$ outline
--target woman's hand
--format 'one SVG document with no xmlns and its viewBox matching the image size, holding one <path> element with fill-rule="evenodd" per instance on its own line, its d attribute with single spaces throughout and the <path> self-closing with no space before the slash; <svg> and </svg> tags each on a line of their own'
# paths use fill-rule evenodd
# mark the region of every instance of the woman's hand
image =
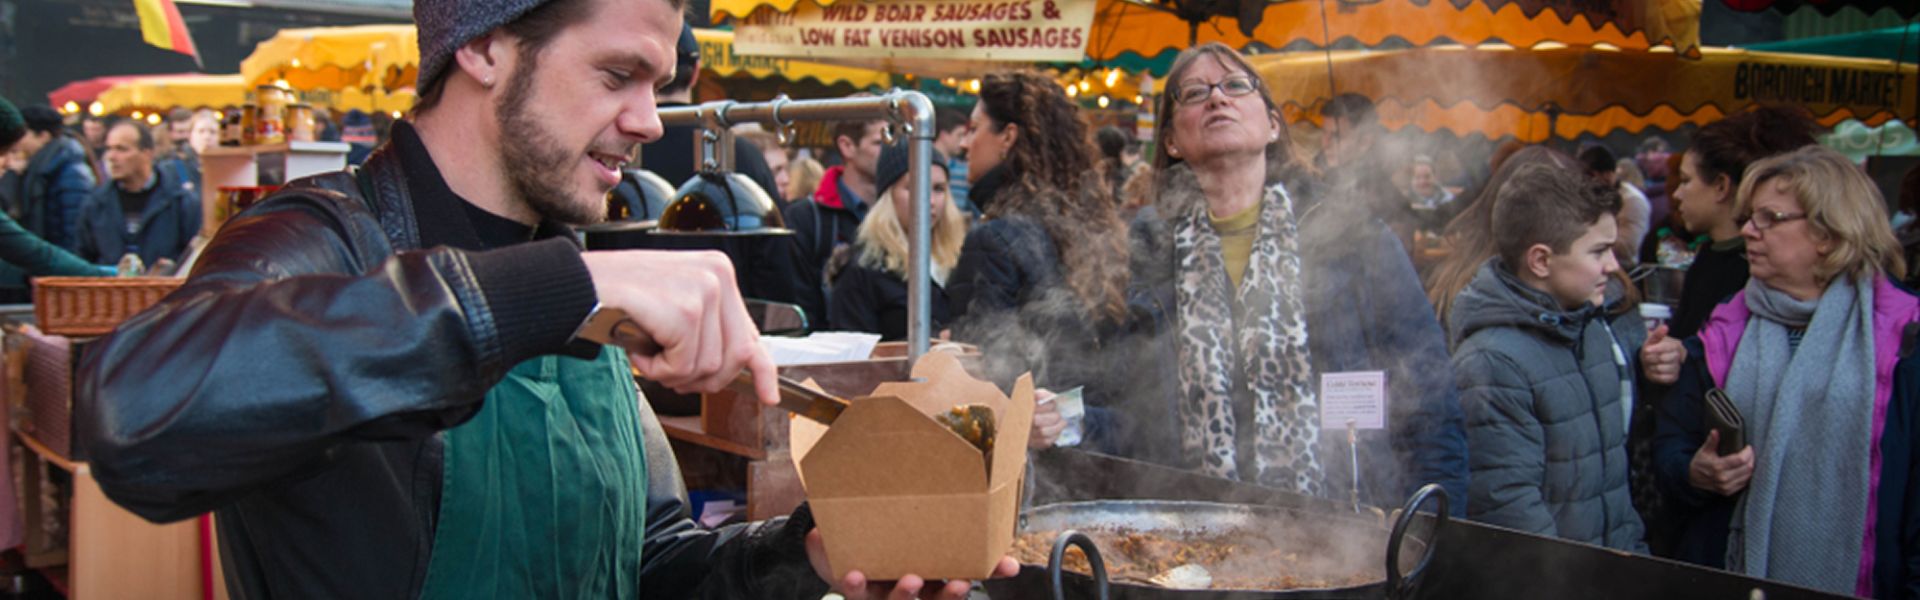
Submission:
<svg viewBox="0 0 1920 600">
<path fill-rule="evenodd" d="M 941 582 L 929 582 L 915 575 L 907 575 L 894 582 L 870 582 L 859 570 L 853 570 L 833 585 L 833 591 L 848 600 L 906 600 L 917 598 L 948 600 L 965 600 L 972 589 L 972 582 L 964 580 Z M 806 547 L 810 562 L 823 581 L 834 581 L 826 560 L 823 539 L 817 529 L 807 534 Z M 1011 577 L 1019 572 L 1019 565 L 1012 557 L 1002 557 L 991 576 L 995 578 Z"/>
<path fill-rule="evenodd" d="M 1719 437 L 1718 430 L 1709 431 L 1707 438 L 1691 460 L 1688 471 L 1689 483 L 1697 488 L 1726 496 L 1731 496 L 1743 490 L 1750 482 L 1754 466 L 1754 451 L 1750 445 L 1733 455 L 1720 456 L 1717 451 Z"/>
<path fill-rule="evenodd" d="M 1677 381 L 1681 365 L 1686 357 L 1686 349 L 1680 340 L 1668 336 L 1668 326 L 1663 324 L 1656 327 L 1649 335 L 1640 352 L 1644 375 L 1650 381 L 1664 385 L 1671 385 Z"/>
<path fill-rule="evenodd" d="M 1035 450 L 1051 448 L 1065 428 L 1066 422 L 1055 403 L 1051 401 L 1055 396 L 1053 392 L 1043 389 L 1036 389 L 1035 394 L 1036 405 L 1029 440 L 1029 448 Z"/>
</svg>

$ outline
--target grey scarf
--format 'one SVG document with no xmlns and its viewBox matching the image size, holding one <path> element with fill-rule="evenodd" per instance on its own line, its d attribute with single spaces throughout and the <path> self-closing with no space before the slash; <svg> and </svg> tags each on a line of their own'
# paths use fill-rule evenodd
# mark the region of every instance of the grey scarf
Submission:
<svg viewBox="0 0 1920 600">
<path fill-rule="evenodd" d="M 1242 285 L 1235 291 L 1225 270 L 1220 239 L 1211 222 L 1204 201 L 1186 203 L 1173 220 L 1177 281 L 1182 442 L 1184 454 L 1210 476 L 1239 479 L 1241 461 L 1252 460 L 1257 483 L 1312 495 L 1325 495 L 1325 472 L 1315 452 L 1319 437 L 1319 407 L 1315 390 L 1301 290 L 1302 269 L 1297 222 L 1293 216 L 1292 201 L 1282 185 L 1266 187 L 1260 208 L 1259 227 Z M 1254 457 L 1238 456 L 1237 437 L 1250 430 L 1235 422 L 1236 390 L 1252 397 Z M 1175 172 L 1179 188 L 1191 193 L 1199 188 L 1189 169 Z"/>
<path fill-rule="evenodd" d="M 1817 300 L 1802 302 L 1752 279 L 1746 289 L 1746 304 L 1752 312 L 1727 376 L 1726 390 L 1745 417 L 1748 440 L 1756 452 L 1752 481 L 1735 508 L 1728 548 L 1728 568 L 1758 577 L 1780 580 L 1837 594 L 1853 594 L 1860 562 L 1869 487 L 1875 367 L 1873 328 L 1873 278 L 1837 278 Z M 1789 348 L 1789 328 L 1806 327 L 1797 351 Z"/>
</svg>

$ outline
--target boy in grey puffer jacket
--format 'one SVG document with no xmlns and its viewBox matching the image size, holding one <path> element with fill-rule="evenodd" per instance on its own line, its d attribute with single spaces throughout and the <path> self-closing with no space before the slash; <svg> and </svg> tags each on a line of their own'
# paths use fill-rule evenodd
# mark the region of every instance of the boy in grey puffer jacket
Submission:
<svg viewBox="0 0 1920 600">
<path fill-rule="evenodd" d="M 1545 165 L 1522 168 L 1497 194 L 1494 214 L 1497 255 L 1487 261 L 1454 302 L 1449 321 L 1453 360 L 1466 419 L 1471 467 L 1468 518 L 1500 526 L 1628 551 L 1646 552 L 1643 525 L 1631 502 L 1628 485 L 1627 424 L 1634 393 L 1635 358 L 1648 333 L 1635 311 L 1625 310 L 1623 288 L 1611 275 L 1619 269 L 1610 248 L 1618 234 L 1613 215 L 1619 199 L 1586 187 L 1577 174 Z"/>
</svg>

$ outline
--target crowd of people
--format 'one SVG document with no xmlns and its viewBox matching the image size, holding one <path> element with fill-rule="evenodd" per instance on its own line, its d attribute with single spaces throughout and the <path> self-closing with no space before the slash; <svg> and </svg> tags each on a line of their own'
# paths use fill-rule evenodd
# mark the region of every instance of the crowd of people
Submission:
<svg viewBox="0 0 1920 600">
<path fill-rule="evenodd" d="M 1713 566 L 1837 593 L 1885 598 L 1920 597 L 1920 362 L 1912 359 L 1920 301 L 1906 283 L 1920 225 L 1896 230 L 1886 202 L 1860 167 L 1813 141 L 1818 125 L 1796 109 L 1764 107 L 1705 126 L 1678 152 L 1652 141 L 1630 158 L 1593 144 L 1570 154 L 1546 145 L 1503 147 L 1474 186 L 1444 178 L 1434 157 L 1393 152 L 1371 101 L 1349 93 L 1324 105 L 1318 152 L 1302 152 L 1264 79 L 1231 47 L 1206 43 L 1180 52 L 1153 107 L 1159 126 L 1146 144 L 1116 129 L 1096 130 L 1055 80 L 1029 70 L 985 74 L 970 112 L 942 109 L 932 161 L 932 321 L 939 336 L 980 347 L 986 376 L 1003 385 L 1031 372 L 1045 397 L 1078 392 L 1088 413 L 1071 424 L 1048 402 L 1034 415 L 1033 449 L 1068 445 L 1334 500 L 1393 507 L 1424 483 L 1444 485 L 1459 516 L 1527 532 Z M 707 531 L 694 527 L 657 423 L 625 377 L 627 361 L 671 390 L 716 389 L 746 367 L 768 401 L 771 367 L 741 309 L 734 265 L 703 253 L 581 252 L 564 226 L 593 222 L 620 176 L 604 159 L 638 150 L 648 170 L 692 170 L 691 130 L 662 129 L 646 110 L 689 101 L 700 55 L 685 24 L 647 12 L 652 3 L 531 0 L 510 16 L 461 11 L 493 0 L 421 0 L 422 103 L 356 171 L 303 182 L 225 226 L 183 290 L 103 340 L 79 373 L 79 403 L 98 419 L 78 425 L 107 494 L 141 515 L 160 520 L 220 510 L 223 552 L 245 557 L 232 580 L 245 591 L 390 589 L 398 595 L 510 590 L 620 596 L 629 578 L 656 578 L 662 590 L 757 596 L 780 584 L 815 595 L 829 581 L 854 598 L 867 583 L 856 573 L 835 582 L 821 568 L 810 514 Z M 196 156 L 209 144 L 193 112 L 158 134 L 136 120 L 84 121 L 73 134 L 51 109 L 0 107 L 0 145 L 9 145 L 0 258 L 35 273 L 94 274 L 130 255 L 150 264 L 178 259 L 200 224 Z M 909 152 L 879 120 L 839 122 L 826 152 L 795 154 L 777 136 L 743 132 L 735 157 L 777 204 L 791 236 L 757 255 L 748 294 L 801 307 L 814 328 L 907 337 Z M 1379 428 L 1323 425 L 1323 376 L 1377 373 L 1385 385 Z M 571 334 L 606 307 L 624 310 L 662 346 L 657 354 L 580 348 Z M 1687 271 L 1671 322 L 1650 323 L 1629 268 L 1643 262 Z M 387 559 L 329 570 L 270 540 L 298 538 L 310 550 L 377 546 Z M 596 45 L 649 58 L 610 79 L 593 50 Z M 1746 418 L 1737 440 L 1706 415 L 1721 395 Z M 1920 175 L 1912 175 L 1900 205 L 1920 214 Z M 530 538 L 568 540 L 535 552 Z"/>
<path fill-rule="evenodd" d="M 1907 258 L 1885 201 L 1861 168 L 1815 143 L 1818 126 L 1801 110 L 1766 106 L 1703 126 L 1679 152 L 1657 137 L 1626 159 L 1595 143 L 1569 153 L 1544 145 L 1503 147 L 1473 189 L 1449 189 L 1431 157 L 1390 151 L 1371 101 L 1346 95 L 1325 106 L 1321 151 L 1305 159 L 1260 76 L 1231 48 L 1207 44 L 1181 53 L 1155 111 L 1160 125 L 1146 149 L 1117 130 L 1091 131 L 1057 83 L 1025 72 L 986 75 L 962 145 L 936 156 L 934 176 L 964 178 L 979 218 L 957 209 L 950 184 L 934 187 L 934 329 L 981 348 L 989 372 L 1003 383 L 1031 371 L 1046 395 L 1078 389 L 1090 407 L 1072 436 L 1047 403 L 1034 420 L 1036 449 L 1067 439 L 1077 446 L 1332 499 L 1392 506 L 1421 483 L 1439 482 L 1464 501 L 1455 510 L 1478 521 L 1622 550 L 1666 556 L 1841 593 L 1904 598 L 1920 591 L 1920 515 L 1912 510 L 1920 416 L 1919 372 L 1902 375 L 1916 298 L 1903 283 Z M 790 204 L 801 306 L 825 306 L 827 327 L 905 338 L 904 145 L 884 148 L 874 122 L 844 126 L 835 137 L 842 158 L 814 192 Z M 1387 384 L 1385 428 L 1359 432 L 1351 460 L 1344 431 L 1321 430 L 1319 375 L 1382 371 Z M 1686 272 L 1669 320 L 1642 317 L 1643 287 L 1628 271 L 1642 263 Z M 1718 389 L 1747 417 L 1742 447 L 1722 455 L 1702 398 Z M 1443 238 L 1443 258 L 1416 251 Z M 1665 256 L 1675 241 L 1692 261 Z"/>
</svg>

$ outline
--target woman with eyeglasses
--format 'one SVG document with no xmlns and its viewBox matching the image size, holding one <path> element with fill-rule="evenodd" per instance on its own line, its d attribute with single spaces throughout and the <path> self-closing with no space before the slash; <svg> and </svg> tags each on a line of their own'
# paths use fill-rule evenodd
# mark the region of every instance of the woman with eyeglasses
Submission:
<svg viewBox="0 0 1920 600">
<path fill-rule="evenodd" d="M 1655 469 L 1669 502 L 1689 512 L 1678 558 L 1838 594 L 1884 598 L 1913 598 L 1920 593 L 1920 411 L 1920 360 L 1913 359 L 1913 324 L 1920 319 L 1920 298 L 1894 284 L 1907 270 L 1876 184 L 1843 155 L 1817 145 L 1759 161 L 1747 169 L 1735 203 L 1752 277 L 1744 289 L 1716 308 L 1696 338 L 1688 341 L 1689 357 L 1667 400 L 1655 442 Z M 1737 431 L 1745 444 L 1730 443 L 1735 428 L 1708 427 L 1708 390 L 1722 392 L 1745 422 Z"/>
<path fill-rule="evenodd" d="M 1745 286 L 1749 275 L 1735 207 L 1735 194 L 1750 163 L 1814 143 L 1819 126 L 1801 108 L 1769 107 L 1734 115 L 1701 128 L 1682 157 L 1678 181 L 1671 191 L 1671 209 L 1692 233 L 1708 235 L 1710 242 L 1701 246 L 1685 276 L 1681 298 L 1670 326 L 1673 337 L 1692 337 L 1718 304 Z"/>
<path fill-rule="evenodd" d="M 1213 42 L 1186 50 L 1174 61 L 1157 113 L 1162 121 L 1154 142 L 1155 204 L 1135 219 L 1135 269 L 1138 340 L 1134 392 L 1119 423 L 1134 456 L 1209 474 L 1326 498 L 1384 506 L 1397 505 L 1422 484 L 1439 481 L 1455 499 L 1452 512 L 1461 513 L 1467 490 L 1466 440 L 1443 337 L 1405 253 L 1387 230 L 1356 207 L 1325 205 L 1304 216 L 1294 214 L 1309 181 L 1291 148 L 1285 121 L 1260 77 L 1236 51 Z M 1383 423 L 1354 422 L 1358 446 L 1350 452 L 1346 421 L 1323 422 L 1323 376 L 1376 381 Z"/>
</svg>

